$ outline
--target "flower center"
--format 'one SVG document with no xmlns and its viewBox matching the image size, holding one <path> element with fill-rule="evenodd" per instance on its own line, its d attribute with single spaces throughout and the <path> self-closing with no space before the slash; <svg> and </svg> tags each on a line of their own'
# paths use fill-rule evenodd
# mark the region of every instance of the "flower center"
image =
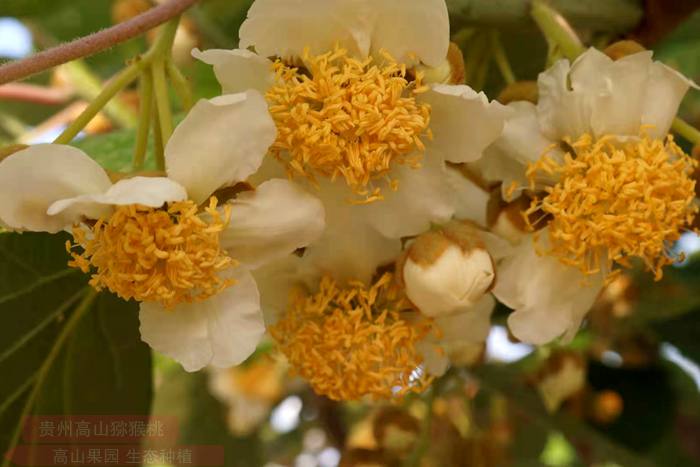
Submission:
<svg viewBox="0 0 700 467">
<path fill-rule="evenodd" d="M 527 215 L 539 211 L 553 216 L 548 226 L 549 253 L 589 274 L 611 270 L 614 263 L 628 268 L 630 257 L 639 257 L 649 270 L 653 271 L 657 280 L 662 277 L 662 267 L 678 260 L 668 249 L 691 224 L 698 210 L 695 204 L 695 182 L 692 177 L 697 162 L 684 153 L 674 142 L 670 135 L 664 140 L 649 138 L 642 129 L 640 137 L 621 142 L 611 135 L 595 140 L 589 135 L 584 135 L 574 142 L 567 141 L 573 151 L 567 153 L 560 164 L 546 154 L 528 168 L 528 175 L 532 184 L 538 175 L 545 174 L 559 178 L 555 186 L 546 188 L 546 196 L 534 198 Z"/>
<path fill-rule="evenodd" d="M 213 196 L 207 209 L 208 221 L 199 216 L 197 206 L 193 201 L 170 202 L 165 209 L 156 209 L 138 205 L 120 206 L 107 218 L 101 218 L 92 227 L 76 226 L 73 230 L 74 243 L 67 242 L 67 248 L 73 259 L 68 265 L 81 269 L 84 273 L 93 272 L 90 284 L 98 290 L 106 288 L 128 301 L 132 298 L 138 301 L 156 301 L 169 308 L 181 303 L 188 303 L 205 300 L 233 284 L 233 280 L 222 277 L 222 272 L 237 264 L 219 246 L 219 234 L 227 225 L 230 219 L 230 207 L 225 208 L 223 214 L 216 209 L 217 201 Z M 77 247 L 82 247 L 82 254 L 71 251 Z"/>
<path fill-rule="evenodd" d="M 287 65 L 279 60 L 274 65 L 276 84 L 265 94 L 278 131 L 277 139 L 271 149 L 273 154 L 287 165 L 289 174 L 307 177 L 316 184 L 316 176 L 335 178 L 341 175 L 353 191 L 371 201 L 381 198 L 381 190 L 373 186 L 372 182 L 388 173 L 392 162 L 418 167 L 424 146 L 421 137 L 433 137 L 429 129 L 430 109 L 429 104 L 417 102 L 416 96 L 428 89 L 422 82 L 422 74 L 417 72 L 414 80 L 409 81 L 405 67 L 384 52 L 381 64 L 370 58 L 361 61 L 350 57 L 345 49 L 337 48 L 332 52 L 313 57 L 306 52 L 303 57 L 304 70 Z"/>
<path fill-rule="evenodd" d="M 269 330 L 296 373 L 307 379 L 316 392 L 335 400 L 355 400 L 369 394 L 375 399 L 399 397 L 409 392 L 421 392 L 430 382 L 430 378 L 424 375 L 416 376 L 414 372 L 422 361 L 414 345 L 430 332 L 427 324 L 412 324 L 401 318 L 400 311 L 409 308 L 406 300 L 400 297 L 390 274 L 386 274 L 370 288 L 360 282 L 352 282 L 342 289 L 327 275 L 321 280 L 319 293 L 308 296 L 298 291 L 293 297 L 291 306 L 283 318 Z"/>
</svg>

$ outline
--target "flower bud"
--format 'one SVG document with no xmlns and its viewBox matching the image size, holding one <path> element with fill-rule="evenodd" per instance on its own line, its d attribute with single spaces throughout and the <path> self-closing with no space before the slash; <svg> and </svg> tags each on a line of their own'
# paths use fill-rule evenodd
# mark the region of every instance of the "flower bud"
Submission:
<svg viewBox="0 0 700 467">
<path fill-rule="evenodd" d="M 400 265 L 407 296 L 422 313 L 432 318 L 452 313 L 460 309 L 474 305 L 493 285 L 495 273 L 492 259 L 478 235 L 478 229 L 468 224 L 453 222 L 438 231 L 432 231 L 419 236 L 409 248 L 404 261 Z"/>
</svg>

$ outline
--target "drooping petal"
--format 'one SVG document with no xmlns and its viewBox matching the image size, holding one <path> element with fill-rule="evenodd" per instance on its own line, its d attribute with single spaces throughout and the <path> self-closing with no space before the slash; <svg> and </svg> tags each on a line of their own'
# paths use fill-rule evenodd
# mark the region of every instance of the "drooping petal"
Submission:
<svg viewBox="0 0 700 467">
<path fill-rule="evenodd" d="M 111 181 L 100 165 L 80 150 L 69 146 L 52 144 L 42 144 L 29 147 L 5 158 L 0 164 L 0 219 L 12 229 L 50 232 L 55 233 L 79 220 L 79 213 L 67 211 L 55 216 L 47 214 L 47 210 L 56 200 L 88 194 L 102 193 L 111 186 Z"/>
<path fill-rule="evenodd" d="M 592 305 L 603 285 L 603 278 L 599 276 L 585 276 L 576 268 L 562 264 L 558 259 L 550 256 L 537 254 L 531 238 L 525 238 L 514 254 L 501 262 L 497 270 L 497 280 L 493 293 L 503 303 L 515 310 L 507 319 L 511 332 L 523 342 L 540 345 L 551 341 L 563 335 L 571 336 L 579 327 L 583 318 Z"/>
<path fill-rule="evenodd" d="M 274 74 L 272 70 L 272 62 L 264 57 L 245 49 L 228 50 L 224 49 L 211 49 L 203 51 L 193 48 L 192 55 L 203 62 L 212 65 L 217 79 L 221 85 L 223 94 L 244 92 L 250 89 L 255 89 L 264 95 L 267 90 L 274 82 Z"/>
<path fill-rule="evenodd" d="M 487 212 L 487 205 L 490 197 L 489 193 L 477 185 L 471 180 L 460 173 L 458 169 L 447 167 L 445 182 L 451 188 L 455 201 L 455 217 L 464 220 L 470 220 L 482 226 L 486 226 Z"/>
<path fill-rule="evenodd" d="M 138 177 L 120 180 L 103 193 L 90 195 L 82 195 L 77 197 L 60 200 L 52 204 L 47 211 L 49 215 L 56 215 L 68 211 L 81 213 L 90 218 L 90 213 L 98 212 L 106 206 L 113 206 L 138 204 L 155 208 L 163 206 L 166 202 L 181 201 L 187 199 L 186 190 L 176 182 L 165 177 Z"/>
<path fill-rule="evenodd" d="M 321 179 L 318 194 L 324 206 L 326 217 L 326 227 L 322 236 L 305 250 L 304 258 L 313 267 L 325 272 L 331 272 L 334 278 L 340 281 L 356 279 L 368 283 L 378 266 L 384 265 L 395 260 L 401 250 L 401 241 L 384 236 L 368 223 L 366 213 L 362 210 L 363 206 L 352 205 L 347 201 L 354 195 L 345 185 Z"/>
<path fill-rule="evenodd" d="M 288 180 L 274 179 L 261 184 L 255 191 L 241 193 L 232 203 L 232 220 L 227 228 L 221 235 L 221 246 L 229 251 L 231 256 L 244 263 L 251 268 L 256 268 L 263 264 L 290 254 L 297 249 L 308 245 L 320 237 L 325 225 L 324 209 L 320 200 Z"/>
<path fill-rule="evenodd" d="M 393 191 L 387 187 L 381 192 L 385 199 L 355 207 L 359 214 L 365 216 L 368 222 L 382 234 L 389 238 L 397 238 L 417 234 L 429 229 L 431 222 L 440 223 L 450 220 L 455 210 L 455 197 L 449 184 L 445 183 L 446 168 L 440 154 L 434 151 L 427 151 L 423 157 L 420 168 L 414 168 L 404 165 L 397 166 L 391 173 L 391 177 L 398 181 L 398 189 Z"/>
<path fill-rule="evenodd" d="M 373 29 L 371 44 L 371 49 L 375 54 L 385 49 L 400 63 L 413 64 L 420 61 L 430 66 L 438 67 L 446 60 L 449 43 L 449 21 L 447 8 L 444 0 L 407 1 L 403 0 L 373 0 L 369 4 L 377 16 Z"/>
<path fill-rule="evenodd" d="M 255 90 L 250 90 L 243 93 L 225 95 L 209 100 L 200 100 L 175 130 L 165 149 L 166 167 L 168 176 L 185 187 L 191 199 L 198 203 L 205 201 L 215 190 L 223 186 L 244 180 L 258 169 L 270 145 L 274 142 L 276 135 L 276 128 L 267 108 L 267 104 L 263 96 Z"/>
<path fill-rule="evenodd" d="M 450 362 L 456 365 L 462 365 L 472 362 L 483 350 L 483 345 L 488 336 L 490 328 L 490 318 L 495 306 L 495 301 L 492 295 L 488 294 L 473 306 L 452 315 L 440 317 L 435 320 L 435 325 L 441 331 L 438 339 L 433 332 L 417 346 L 423 357 L 423 366 L 428 373 L 434 376 L 442 376 L 450 366 Z"/>
<path fill-rule="evenodd" d="M 654 62 L 649 69 L 649 78 L 647 84 L 645 96 L 641 99 L 643 103 L 642 124 L 653 126 L 648 131 L 651 137 L 664 138 L 678 112 L 678 108 L 684 96 L 690 87 L 700 89 L 698 85 L 675 70 L 659 62 Z"/>
<path fill-rule="evenodd" d="M 430 148 L 435 148 L 444 154 L 446 160 L 457 163 L 474 161 L 480 158 L 485 148 L 495 141 L 501 133 L 506 117 L 511 113 L 509 109 L 496 101 L 489 101 L 484 93 L 477 93 L 467 85 L 457 85 L 440 84 L 432 86 L 431 90 L 421 96 L 421 100 L 431 105 L 431 122 L 430 127 L 434 135 L 433 140 L 425 144 Z"/>
<path fill-rule="evenodd" d="M 260 297 L 255 283 L 249 272 L 239 269 L 236 274 L 237 283 L 203 302 L 179 305 L 168 311 L 158 304 L 150 302 L 141 303 L 140 314 L 140 328 L 142 339 L 155 350 L 178 361 L 186 371 L 196 371 L 207 365 L 222 367 L 234 366 L 244 361 L 255 349 L 265 330 L 260 304 Z"/>
<path fill-rule="evenodd" d="M 562 157 L 561 150 L 553 146 L 553 142 L 545 137 L 540 130 L 536 108 L 534 104 L 522 101 L 510 103 L 508 107 L 513 111 L 506 121 L 502 133 L 498 138 L 485 152 L 484 156 L 473 164 L 481 173 L 483 177 L 490 181 L 501 181 L 504 195 L 508 194 L 507 199 L 517 195 L 530 184 L 526 174 L 528 165 L 535 162 L 546 152 L 548 156 L 555 159 Z M 544 185 L 552 184 L 552 178 L 539 175 L 536 183 Z"/>
<path fill-rule="evenodd" d="M 368 6 L 368 0 L 256 0 L 251 7 L 239 31 L 240 41 L 239 45 L 242 49 L 254 46 L 257 53 L 263 56 L 298 57 L 303 55 L 305 48 L 315 55 L 330 51 L 337 45 L 345 48 L 354 56 L 368 56 L 373 25 L 376 15 Z"/>
<path fill-rule="evenodd" d="M 306 257 L 300 257 L 296 255 L 288 255 L 283 258 L 266 264 L 252 272 L 261 295 L 261 303 L 266 325 L 270 326 L 276 323 L 288 309 L 291 291 L 297 287 L 304 287 L 311 291 L 320 279 L 320 271 L 312 266 Z"/>
</svg>

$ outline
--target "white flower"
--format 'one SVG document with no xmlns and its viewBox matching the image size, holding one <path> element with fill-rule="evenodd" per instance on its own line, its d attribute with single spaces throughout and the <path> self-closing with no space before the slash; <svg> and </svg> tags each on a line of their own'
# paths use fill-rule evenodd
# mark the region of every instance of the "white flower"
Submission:
<svg viewBox="0 0 700 467">
<path fill-rule="evenodd" d="M 400 245 L 398 239 L 428 230 L 431 222 L 444 223 L 456 213 L 458 193 L 445 180 L 451 176 L 445 162 L 460 163 L 474 161 L 501 132 L 507 108 L 464 85 L 423 84 L 421 71 L 412 75 L 411 67 L 419 63 L 437 67 L 445 63 L 449 44 L 449 25 L 445 0 L 410 2 L 399 0 L 327 0 L 301 1 L 255 0 L 240 31 L 242 49 L 193 51 L 194 56 L 212 66 L 225 94 L 253 88 L 265 94 L 279 135 L 257 178 L 290 174 L 323 201 L 328 217 L 327 228 L 319 242 L 309 247 L 306 254 L 316 259 L 317 266 L 332 269 L 345 264 L 334 276 L 368 280 L 377 267 L 397 255 Z M 350 199 L 364 204 L 349 204 Z"/>
<path fill-rule="evenodd" d="M 123 297 L 140 300 L 141 337 L 156 350 L 178 360 L 188 372 L 207 366 L 227 367 L 244 361 L 254 350 L 265 330 L 258 291 L 250 271 L 269 261 L 283 257 L 318 238 L 325 224 L 321 202 L 286 180 L 272 179 L 216 208 L 216 200 L 209 197 L 218 189 L 244 180 L 257 170 L 276 133 L 262 96 L 256 90 L 199 101 L 184 121 L 177 127 L 165 149 L 167 177 L 134 177 L 112 184 L 104 169 L 77 148 L 58 145 L 39 145 L 17 152 L 0 162 L 0 217 L 11 229 L 56 232 L 74 226 L 75 247 L 86 252 L 73 254 L 73 265 L 94 273 L 91 283 L 98 288 L 107 288 Z M 197 205 L 210 205 L 203 212 Z M 81 222 L 86 220 L 99 220 L 94 224 Z"/>
<path fill-rule="evenodd" d="M 651 52 L 642 52 L 614 61 L 595 49 L 589 49 L 572 64 L 563 59 L 539 75 L 539 103 L 517 102 L 508 105 L 515 111 L 506 123 L 502 135 L 476 164 L 488 180 L 501 181 L 503 198 L 521 203 L 536 234 L 523 236 L 517 229 L 504 230 L 504 224 L 495 227 L 520 246 L 498 266 L 498 279 L 494 292 L 497 298 L 516 311 L 508 318 L 513 335 L 523 341 L 540 345 L 561 336 L 572 338 L 611 270 L 618 265 L 626 266 L 631 258 L 637 257 L 660 278 L 662 267 L 676 260 L 668 255 L 668 245 L 677 239 L 696 213 L 692 175 L 695 163 L 666 136 L 683 95 L 693 83 L 663 64 L 652 61 Z"/>
</svg>

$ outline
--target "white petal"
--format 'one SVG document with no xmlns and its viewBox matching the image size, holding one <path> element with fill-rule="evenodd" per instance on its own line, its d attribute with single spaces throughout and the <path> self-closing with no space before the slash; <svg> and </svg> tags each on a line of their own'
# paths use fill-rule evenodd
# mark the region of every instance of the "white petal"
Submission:
<svg viewBox="0 0 700 467">
<path fill-rule="evenodd" d="M 700 89 L 695 83 L 671 68 L 659 62 L 654 62 L 649 70 L 649 79 L 647 84 L 646 93 L 642 100 L 643 104 L 642 123 L 654 126 L 649 131 L 649 135 L 659 138 L 665 137 L 678 111 L 679 106 L 684 96 L 690 87 Z"/>
<path fill-rule="evenodd" d="M 592 102 L 591 126 L 594 134 L 598 136 L 608 134 L 635 135 L 639 133 L 643 109 L 645 102 L 644 94 L 647 87 L 649 72 L 652 65 L 652 51 L 646 51 L 627 56 L 610 63 L 605 69 L 590 70 L 595 78 L 587 92 L 595 92 L 599 94 Z M 575 87 L 576 63 L 572 69 L 572 79 Z"/>
<path fill-rule="evenodd" d="M 520 195 L 523 189 L 527 188 L 530 182 L 526 175 L 528 165 L 538 160 L 546 152 L 549 157 L 556 160 L 564 156 L 559 146 L 553 146 L 553 142 L 543 135 L 540 129 L 536 108 L 534 104 L 527 102 L 513 102 L 507 106 L 513 111 L 506 121 L 501 135 L 492 145 L 487 148 L 483 157 L 470 165 L 478 170 L 485 179 L 494 182 L 502 182 L 502 194 L 505 200 L 513 199 Z M 535 180 L 537 188 L 550 185 L 556 182 L 556 178 L 539 173 Z"/>
<path fill-rule="evenodd" d="M 455 209 L 455 196 L 449 184 L 445 183 L 446 167 L 439 153 L 427 151 L 423 156 L 420 168 L 416 169 L 403 165 L 396 166 L 389 175 L 398 181 L 398 188 L 395 192 L 386 186 L 382 192 L 384 199 L 356 207 L 360 214 L 366 217 L 367 221 L 383 235 L 390 238 L 398 238 L 417 234 L 429 229 L 431 224 L 445 222 L 451 218 Z"/>
<path fill-rule="evenodd" d="M 50 206 L 47 212 L 51 215 L 59 214 L 67 210 L 83 213 L 86 217 L 93 218 L 90 213 L 97 212 L 107 206 L 120 206 L 137 204 L 155 208 L 160 207 L 167 202 L 187 200 L 187 194 L 184 188 L 176 182 L 164 177 L 132 177 L 134 178 L 120 180 L 102 194 L 86 195 L 61 200 L 54 203 Z"/>
<path fill-rule="evenodd" d="M 445 182 L 452 190 L 455 201 L 455 217 L 462 220 L 470 220 L 482 226 L 486 226 L 487 222 L 487 206 L 491 195 L 469 179 L 460 173 L 458 169 L 447 167 Z"/>
<path fill-rule="evenodd" d="M 232 219 L 227 229 L 221 234 L 221 246 L 229 251 L 231 256 L 253 268 L 273 260 L 288 255 L 297 249 L 308 245 L 319 238 L 325 226 L 325 214 L 321 201 L 290 181 L 279 179 L 273 179 L 262 184 L 254 191 L 241 193 L 232 203 Z"/>
<path fill-rule="evenodd" d="M 592 48 L 583 53 L 570 67 L 568 61 L 562 60 L 546 71 L 540 74 L 538 110 L 542 131 L 551 139 L 557 140 L 567 137 L 577 138 L 584 133 L 591 133 L 595 136 L 601 136 L 605 134 L 637 135 L 641 124 L 645 106 L 652 105 L 647 97 L 648 89 L 652 89 L 650 98 L 660 97 L 653 89 L 656 86 L 649 81 L 654 72 L 651 51 L 640 52 L 614 61 L 601 52 Z M 668 90 L 659 91 L 665 97 L 669 97 Z"/>
<path fill-rule="evenodd" d="M 167 310 L 152 302 L 142 302 L 140 308 L 141 338 L 155 350 L 180 362 L 186 371 L 196 371 L 209 364 L 219 367 L 233 366 L 242 362 L 253 353 L 265 330 L 260 304 L 260 297 L 254 281 L 249 272 L 240 269 L 235 276 L 237 283 L 206 301 L 180 305 L 171 310 Z"/>
<path fill-rule="evenodd" d="M 213 66 L 214 72 L 222 88 L 222 94 L 236 93 L 254 89 L 264 95 L 267 90 L 274 82 L 275 75 L 272 70 L 272 62 L 266 58 L 245 49 L 226 50 L 222 49 L 211 49 L 203 51 L 192 49 L 192 55 L 203 62 Z"/>
<path fill-rule="evenodd" d="M 586 277 L 576 268 L 565 265 L 555 258 L 548 255 L 538 256 L 531 238 L 525 238 L 513 256 L 505 259 L 498 267 L 496 284 L 493 293 L 500 301 L 515 310 L 507 319 L 511 332 L 523 342 L 540 345 L 551 341 L 565 334 L 571 335 L 577 331 L 583 318 L 592 305 L 603 285 L 603 277 L 595 276 Z"/>
<path fill-rule="evenodd" d="M 563 59 L 558 61 L 548 69 L 539 74 L 538 81 L 539 96 L 537 106 L 540 127 L 544 135 L 550 140 L 558 141 L 566 137 L 577 137 L 586 132 L 590 132 L 591 109 L 585 98 L 585 94 L 572 91 L 569 87 L 569 78 L 570 64 L 568 60 Z"/>
<path fill-rule="evenodd" d="M 362 206 L 347 203 L 352 194 L 346 185 L 322 180 L 318 194 L 324 205 L 326 217 L 326 228 L 321 238 L 307 248 L 304 257 L 312 265 L 322 271 L 331 272 L 336 280 L 346 280 L 355 279 L 368 283 L 377 267 L 394 261 L 401 250 L 401 240 L 388 238 L 367 223 L 367 215 Z"/>
<path fill-rule="evenodd" d="M 63 145 L 43 144 L 27 148 L 9 156 L 0 162 L 0 219 L 11 228 L 21 230 L 44 231 L 54 233 L 64 229 L 79 220 L 79 213 L 68 211 L 56 216 L 47 215 L 47 210 L 51 204 L 60 199 L 88 194 L 101 193 L 111 187 L 111 181 L 100 165 L 77 148 Z"/>
<path fill-rule="evenodd" d="M 210 100 L 200 100 L 175 130 L 165 149 L 166 167 L 168 176 L 178 182 L 186 188 L 190 198 L 198 203 L 205 201 L 215 190 L 225 185 L 244 180 L 258 169 L 269 147 L 273 143 L 276 136 L 276 128 L 267 108 L 267 104 L 261 93 L 252 90 L 243 93 L 220 96 Z"/>
<path fill-rule="evenodd" d="M 436 324 L 440 327 L 442 334 L 440 341 L 444 343 L 460 342 L 483 343 L 488 336 L 491 324 L 490 319 L 496 303 L 492 295 L 488 294 L 482 297 L 474 306 L 465 308 L 461 311 L 453 314 L 440 317 L 435 320 Z"/>
<path fill-rule="evenodd" d="M 456 365 L 462 365 L 473 361 L 483 350 L 483 345 L 487 338 L 490 328 L 490 318 L 495 306 L 494 298 L 490 294 L 484 296 L 475 306 L 465 309 L 458 313 L 438 318 L 434 321 L 436 326 L 441 332 L 441 337 L 437 339 L 432 332 L 425 340 L 418 343 L 416 347 L 423 357 L 423 366 L 428 373 L 435 376 L 442 376 L 449 367 L 450 362 Z"/>
<path fill-rule="evenodd" d="M 320 271 L 313 267 L 306 258 L 295 255 L 289 255 L 281 259 L 266 264 L 252 272 L 260 292 L 262 309 L 264 314 L 265 322 L 268 326 L 275 324 L 288 308 L 290 293 L 295 287 L 305 287 L 311 290 L 318 285 L 320 278 Z"/>
<path fill-rule="evenodd" d="M 373 30 L 371 48 L 374 53 L 384 50 L 388 51 L 399 63 L 413 64 L 419 60 L 430 66 L 439 66 L 446 60 L 449 43 L 449 37 L 450 29 L 447 8 L 444 0 L 427 0 L 417 1 L 395 0 L 373 0 L 369 5 L 376 13 L 377 17 Z"/>
<path fill-rule="evenodd" d="M 368 6 L 367 0 L 256 0 L 248 11 L 247 19 L 242 24 L 239 31 L 241 48 L 255 47 L 256 52 L 262 56 L 299 57 L 307 46 L 313 55 L 323 53 L 333 49 L 337 44 L 345 48 L 352 54 L 358 56 L 368 56 L 372 29 L 375 18 Z"/>
<path fill-rule="evenodd" d="M 430 148 L 435 148 L 444 154 L 446 160 L 453 162 L 470 162 L 479 159 L 487 146 L 494 142 L 501 133 L 506 118 L 511 112 L 508 108 L 495 101 L 490 102 L 484 93 L 477 93 L 467 85 L 456 85 L 440 84 L 432 86 L 431 90 L 421 96 L 421 100 L 431 105 L 431 120 L 430 127 L 435 138 L 425 144 Z"/>
</svg>

